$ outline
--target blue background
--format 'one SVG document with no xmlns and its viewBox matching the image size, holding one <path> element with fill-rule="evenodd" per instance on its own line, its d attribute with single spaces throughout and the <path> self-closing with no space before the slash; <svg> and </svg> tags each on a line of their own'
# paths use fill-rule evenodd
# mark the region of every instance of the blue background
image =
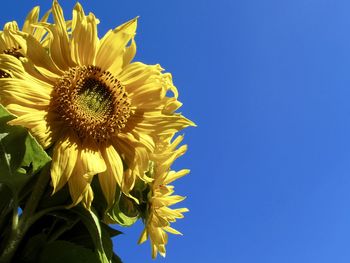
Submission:
<svg viewBox="0 0 350 263">
<path fill-rule="evenodd" d="M 138 54 L 136 59 L 150 64 L 159 63 L 173 75 L 183 103 L 182 112 L 197 123 L 198 127 L 185 130 L 185 143 L 189 144 L 189 152 L 175 163 L 175 169 L 190 168 L 192 174 L 176 182 L 177 193 L 188 196 L 184 203 L 191 211 L 173 226 L 184 233 L 184 237 L 170 236 L 166 260 L 159 258 L 154 262 L 232 262 L 236 263 L 257 262 L 268 263 L 309 262 L 350 262 L 350 21 L 350 2 L 346 0 L 276 0 L 166 1 L 162 0 L 94 1 L 81 1 L 86 11 L 93 11 L 101 21 L 99 28 L 100 35 L 131 18 L 140 15 L 137 38 Z M 125 262 L 151 262 L 149 244 L 135 245 L 143 226 L 139 223 L 122 231 L 126 234 L 115 239 L 115 248 Z M 50 1 L 22 1 L 14 0 L 2 5 L 0 23 L 10 20 L 23 21 L 26 14 L 34 5 L 40 4 L 44 10 L 50 6 Z M 67 17 L 71 17 L 72 1 L 61 1 Z"/>
</svg>

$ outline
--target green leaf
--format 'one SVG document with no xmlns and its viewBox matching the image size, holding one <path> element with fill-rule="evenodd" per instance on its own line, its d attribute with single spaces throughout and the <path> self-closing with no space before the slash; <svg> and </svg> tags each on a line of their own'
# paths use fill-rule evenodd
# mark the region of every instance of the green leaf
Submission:
<svg viewBox="0 0 350 263">
<path fill-rule="evenodd" d="M 38 262 L 38 258 L 43 250 L 47 243 L 47 235 L 42 233 L 40 233 L 30 238 L 21 252 L 22 252 L 20 256 L 20 262 L 22 262 L 33 263 Z"/>
<path fill-rule="evenodd" d="M 69 192 L 68 184 L 65 185 L 65 186 L 53 195 L 52 194 L 52 188 L 48 189 L 45 193 L 39 205 L 39 209 L 41 209 L 41 210 L 57 206 L 68 206 L 71 204 L 71 200 Z"/>
<path fill-rule="evenodd" d="M 113 255 L 112 260 L 111 258 L 112 263 L 122 263 L 122 261 L 118 255 L 114 254 Z"/>
<path fill-rule="evenodd" d="M 113 255 L 113 243 L 108 231 L 102 224 L 101 226 L 101 232 L 102 244 L 105 252 L 108 259 L 111 259 Z"/>
<path fill-rule="evenodd" d="M 95 175 L 92 181 L 91 186 L 93 190 L 94 194 L 93 204 L 92 205 L 96 211 L 100 218 L 102 218 L 105 213 L 106 209 L 107 209 L 108 205 L 103 193 L 98 179 Z"/>
<path fill-rule="evenodd" d="M 102 238 L 102 232 L 100 223 L 98 217 L 91 211 L 85 209 L 81 207 L 75 207 L 75 208 L 71 210 L 73 211 L 80 215 L 80 217 L 85 226 L 88 230 L 93 241 L 101 263 L 109 263 L 109 260 L 104 250 L 104 248 Z"/>
<path fill-rule="evenodd" d="M 32 174 L 35 174 L 49 162 L 51 161 L 51 157 L 47 154 L 40 144 L 28 133 L 27 137 L 25 142 L 26 150 L 21 166 L 24 167 L 31 167 Z"/>
<path fill-rule="evenodd" d="M 112 237 L 122 234 L 123 233 L 119 231 L 115 229 L 114 229 L 107 225 L 103 223 L 101 223 L 102 237 L 102 241 L 105 253 L 109 259 L 113 259 L 114 255 L 113 250 L 113 246 Z"/>
<path fill-rule="evenodd" d="M 101 262 L 97 255 L 93 251 L 73 243 L 61 240 L 58 240 L 47 245 L 43 251 L 40 257 L 39 263 L 48 263 L 46 262 L 55 263 L 69 262 L 80 263 L 97 263 Z"/>
<path fill-rule="evenodd" d="M 123 234 L 124 233 L 116 229 L 109 226 L 109 225 L 102 223 L 101 222 L 101 227 L 107 232 L 110 237 L 115 237 L 115 236 Z"/>
<path fill-rule="evenodd" d="M 51 160 L 51 159 L 43 149 L 24 127 L 18 126 L 11 126 L 7 124 L 8 121 L 15 118 L 14 116 L 7 112 L 5 108 L 0 105 L 0 182 L 8 185 L 15 194 L 18 193 L 30 177 L 29 175 L 35 174 Z"/>
<path fill-rule="evenodd" d="M 95 250 L 95 245 L 91 237 L 90 233 L 80 218 L 79 214 L 75 214 L 78 220 L 79 220 L 72 228 L 60 235 L 58 239 L 63 240 L 69 241 L 82 246 L 89 249 L 94 250 Z"/>
</svg>

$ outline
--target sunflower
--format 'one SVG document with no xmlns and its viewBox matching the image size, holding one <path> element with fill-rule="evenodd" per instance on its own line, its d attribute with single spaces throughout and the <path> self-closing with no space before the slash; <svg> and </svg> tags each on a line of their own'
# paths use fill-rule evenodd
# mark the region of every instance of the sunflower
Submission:
<svg viewBox="0 0 350 263">
<path fill-rule="evenodd" d="M 52 9 L 53 23 L 39 22 L 34 27 L 48 31 L 47 43 L 43 45 L 32 35 L 16 31 L 11 33 L 16 43 L 23 51 L 25 58 L 20 60 L 8 55 L 0 55 L 0 69 L 11 76 L 0 80 L 0 102 L 12 113 L 18 117 L 8 123 L 12 125 L 21 125 L 28 128 L 32 134 L 45 149 L 52 147 L 51 179 L 54 193 L 68 183 L 73 206 L 81 202 L 89 210 L 93 199 L 93 192 L 90 184 L 93 178 L 97 174 L 104 195 L 109 205 L 113 205 L 116 187 L 120 187 L 125 194 L 129 195 L 137 177 L 147 182 L 151 180 L 145 174 L 150 156 L 155 147 L 154 138 L 161 135 L 171 134 L 188 126 L 195 125 L 189 120 L 174 111 L 182 105 L 177 99 L 177 91 L 173 84 L 170 73 L 163 73 L 163 69 L 158 65 L 147 65 L 140 62 L 132 62 L 136 52 L 136 45 L 134 40 L 137 24 L 137 17 L 108 32 L 99 40 L 97 32 L 97 25 L 100 21 L 91 13 L 86 16 L 80 3 L 75 5 L 71 23 L 66 22 L 62 9 L 57 1 L 53 1 Z"/>
<path fill-rule="evenodd" d="M 4 31 L 0 31 L 0 54 L 6 54 L 11 55 L 17 58 L 23 57 L 23 52 L 22 54 L 21 48 L 16 42 L 11 33 L 11 32 L 20 31 L 20 30 L 16 21 L 12 21 L 5 24 L 3 30 Z M 21 31 L 25 33 L 30 34 L 36 39 L 44 44 L 46 37 L 45 39 L 46 32 L 42 29 L 33 27 L 34 24 L 38 23 L 39 17 L 40 7 L 36 6 L 29 12 L 26 18 Z M 50 9 L 42 18 L 40 21 L 42 22 L 46 22 L 50 13 Z M 3 71 L 0 71 L 0 78 L 4 77 L 8 77 L 10 76 Z"/>
<path fill-rule="evenodd" d="M 184 145 L 177 149 L 176 148 L 182 140 L 182 136 L 177 137 L 171 144 L 169 135 L 167 139 L 162 136 L 156 146 L 155 152 L 152 159 L 153 166 L 149 172 L 154 180 L 149 185 L 148 199 L 146 211 L 144 214 L 145 227 L 139 239 L 139 243 L 145 242 L 149 237 L 151 242 L 152 252 L 152 258 L 156 258 L 158 253 L 165 258 L 166 251 L 165 246 L 167 244 L 168 238 L 167 232 L 174 234 L 182 234 L 171 227 L 170 224 L 183 217 L 183 213 L 189 210 L 186 208 L 180 208 L 172 209 L 169 207 L 185 199 L 185 197 L 174 195 L 174 187 L 168 184 L 187 174 L 190 170 L 184 169 L 177 172 L 170 170 L 170 167 L 177 158 L 185 153 L 187 147 Z"/>
</svg>

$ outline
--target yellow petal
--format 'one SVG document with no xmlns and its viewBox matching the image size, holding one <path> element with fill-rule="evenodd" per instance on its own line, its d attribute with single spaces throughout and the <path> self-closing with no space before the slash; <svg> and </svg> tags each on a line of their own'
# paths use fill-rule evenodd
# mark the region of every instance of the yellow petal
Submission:
<svg viewBox="0 0 350 263">
<path fill-rule="evenodd" d="M 122 185 L 123 177 L 123 163 L 118 153 L 115 149 L 113 145 L 109 145 L 102 151 L 102 155 L 105 161 L 107 168 L 105 172 L 99 174 L 99 179 L 103 194 L 106 198 L 108 204 L 110 207 L 113 203 L 115 198 L 115 194 L 117 183 L 119 187 Z"/>
<path fill-rule="evenodd" d="M 71 47 L 71 54 L 74 62 L 80 65 L 90 65 L 94 64 L 98 40 L 97 31 L 97 25 L 98 21 L 92 13 L 87 16 L 86 17 L 82 7 L 78 2 L 75 7 L 73 11 L 73 25 Z"/>
<path fill-rule="evenodd" d="M 11 32 L 18 32 L 19 30 L 18 25 L 16 21 L 12 21 L 5 24 L 2 36 L 6 46 L 6 49 L 16 48 L 19 46 L 13 38 Z"/>
<path fill-rule="evenodd" d="M 130 46 L 126 47 L 126 49 L 123 58 L 123 68 L 127 65 L 134 59 L 136 52 L 136 44 L 134 38 L 133 39 L 132 37 Z"/>
<path fill-rule="evenodd" d="M 148 168 L 149 160 L 150 153 L 154 147 L 153 142 L 143 141 L 147 139 L 145 137 L 141 138 L 142 136 L 138 138 L 139 142 L 131 133 L 124 134 L 120 133 L 115 141 L 116 146 L 123 157 L 123 160 L 125 160 L 127 166 L 131 171 L 132 175 L 128 177 L 124 178 L 124 184 L 129 187 L 133 187 L 136 176 L 145 181 L 150 181 L 145 177 L 145 172 Z M 146 137 L 149 139 L 151 137 Z M 148 146 L 151 148 L 149 150 Z"/>
<path fill-rule="evenodd" d="M 156 228 L 153 228 L 150 235 L 153 243 L 160 245 L 162 244 L 166 244 L 168 240 L 168 236 L 166 232 L 161 229 L 163 228 L 158 227 L 154 227 Z M 159 247 L 158 248 L 159 250 Z"/>
<path fill-rule="evenodd" d="M 42 105 L 49 105 L 51 97 L 52 87 L 49 86 L 43 87 L 40 85 L 36 85 L 30 81 L 26 80 L 16 79 L 12 78 L 0 79 L 0 84 L 1 88 L 0 93 L 2 96 L 6 96 L 10 98 L 13 97 L 20 97 L 29 101 L 35 104 Z M 13 103 L 17 103 L 14 100 Z"/>
<path fill-rule="evenodd" d="M 75 66 L 73 62 L 70 55 L 69 40 L 66 23 L 64 18 L 63 11 L 57 0 L 53 0 L 52 11 L 54 22 L 55 24 L 51 25 L 48 29 L 52 36 L 50 46 L 51 55 L 56 64 L 61 69 L 65 71 L 71 66 Z"/>
<path fill-rule="evenodd" d="M 132 120 L 130 120 L 128 124 L 130 125 L 134 124 L 134 131 L 141 133 L 154 134 L 155 132 L 158 136 L 161 135 L 172 134 L 190 126 L 196 126 L 192 121 L 179 114 L 167 115 L 161 114 L 158 112 L 147 112 L 141 113 L 141 112 L 132 116 Z"/>
<path fill-rule="evenodd" d="M 24 68 L 27 74 L 26 77 L 30 76 L 30 78 L 35 80 L 37 82 L 44 83 L 52 88 L 56 83 L 58 78 L 58 75 L 42 67 L 37 66 L 30 60 L 24 60 L 26 61 L 22 61 L 23 68 Z"/>
<path fill-rule="evenodd" d="M 138 241 L 138 244 L 141 244 L 145 242 L 148 238 L 147 235 L 148 237 L 147 232 L 147 228 L 145 227 L 141 234 L 141 235 Z"/>
<path fill-rule="evenodd" d="M 6 43 L 4 39 L 4 35 L 2 31 L 0 31 L 0 53 L 1 53 L 8 48 Z"/>
<path fill-rule="evenodd" d="M 56 81 L 58 75 L 50 72 L 50 76 L 54 77 L 52 84 L 47 83 L 48 79 L 39 73 L 40 69 L 34 67 L 33 63 L 31 63 L 27 60 L 28 61 L 21 61 L 14 57 L 9 55 L 0 55 L 0 69 L 10 75 L 12 79 L 17 79 L 24 80 L 29 83 L 25 84 L 36 91 L 38 89 L 40 93 L 42 92 L 47 95 L 47 94 L 51 94 L 52 88 L 53 90 L 53 85 Z"/>
<path fill-rule="evenodd" d="M 164 104 L 166 104 L 163 110 L 164 113 L 169 113 L 167 114 L 174 112 L 182 106 L 182 103 L 175 98 L 167 98 L 166 103 Z"/>
<path fill-rule="evenodd" d="M 124 172 L 124 177 L 123 182 L 121 188 L 121 189 L 124 194 L 138 202 L 138 200 L 136 200 L 135 199 L 135 198 L 130 195 L 130 192 L 133 188 L 135 184 L 136 180 L 137 173 L 134 171 L 136 170 L 128 169 Z"/>
<path fill-rule="evenodd" d="M 12 77 L 16 78 L 25 79 L 26 74 L 20 61 L 16 58 L 12 56 L 3 54 L 0 54 L 0 69 L 3 71 L 8 73 Z"/>
<path fill-rule="evenodd" d="M 165 227 L 164 226 L 164 230 L 170 233 L 177 235 L 182 235 L 182 233 L 173 228 L 169 226 Z"/>
<path fill-rule="evenodd" d="M 45 149 L 52 145 L 54 143 L 56 136 L 54 133 L 55 131 L 59 130 L 59 126 L 55 127 L 51 127 L 48 121 L 49 115 L 46 111 L 33 110 L 33 111 L 27 114 L 21 116 L 8 122 L 8 124 L 13 125 L 20 125 L 25 127 L 29 129 L 31 133 Z"/>
<path fill-rule="evenodd" d="M 37 24 L 33 24 L 32 26 L 34 26 L 35 30 L 32 34 L 33 34 L 34 38 L 36 39 L 44 45 L 42 46 L 47 46 L 42 42 L 44 37 L 47 32 L 44 28 L 40 27 L 37 27 Z M 47 11 L 41 19 L 40 21 L 41 23 L 45 23 L 48 19 L 48 18 L 51 13 L 51 9 Z M 47 37 L 44 39 L 48 39 Z M 38 22 L 37 20 L 36 22 Z"/>
<path fill-rule="evenodd" d="M 92 176 L 89 178 L 84 177 L 83 175 L 85 172 L 85 170 L 83 166 L 81 161 L 78 159 L 74 168 L 73 172 L 68 181 L 69 190 L 72 201 L 72 203 L 70 207 L 74 206 L 81 202 L 82 200 L 85 196 L 86 191 L 88 191 L 88 186 L 89 188 L 92 178 Z"/>
<path fill-rule="evenodd" d="M 179 202 L 183 201 L 186 198 L 181 196 L 175 195 L 171 195 L 173 196 L 160 197 L 156 198 L 153 202 L 153 204 L 157 207 L 166 206 L 170 206 Z"/>
<path fill-rule="evenodd" d="M 36 6 L 29 12 L 26 18 L 22 28 L 22 31 L 29 34 L 33 34 L 34 30 L 34 27 L 30 26 L 34 23 L 38 22 L 40 7 L 38 6 Z"/>
<path fill-rule="evenodd" d="M 101 39 L 99 48 L 97 52 L 96 59 L 96 65 L 100 67 L 104 70 L 107 70 L 111 72 L 115 75 L 121 71 L 123 63 L 125 48 L 127 44 L 134 36 L 136 31 L 137 23 L 137 17 L 112 30 L 108 31 L 106 35 Z"/>
<path fill-rule="evenodd" d="M 141 143 L 134 138 L 131 134 L 118 134 L 118 140 L 114 140 L 118 149 L 126 163 L 126 166 L 130 169 L 127 174 L 128 176 L 124 175 L 124 181 L 123 179 L 122 190 L 127 196 L 129 192 L 133 187 L 137 176 L 138 177 L 146 182 L 153 181 L 145 175 L 145 171 L 147 171 L 149 162 L 149 158 L 150 153 L 146 147 Z"/>
<path fill-rule="evenodd" d="M 86 191 L 90 191 L 89 188 L 94 175 L 100 173 L 104 172 L 106 169 L 106 165 L 102 157 L 100 152 L 93 143 L 94 142 L 90 142 L 78 147 L 83 149 L 81 149 L 78 155 L 76 164 L 73 173 L 68 181 L 70 194 L 72 199 L 72 206 L 74 206 L 83 200 L 83 198 L 88 198 L 84 195 L 86 195 Z M 89 202 L 84 205 L 89 206 Z M 91 195 L 88 196 L 91 198 Z"/>
<path fill-rule="evenodd" d="M 81 201 L 84 207 L 88 210 L 92 209 L 91 208 L 91 206 L 94 196 L 93 191 L 91 187 L 92 186 L 88 186 L 86 191 L 85 192 Z"/>
<path fill-rule="evenodd" d="M 123 163 L 118 153 L 115 149 L 113 145 L 108 145 L 102 152 L 103 157 L 107 166 L 106 172 L 99 174 L 99 179 L 102 190 L 109 206 L 113 204 L 115 196 L 116 187 L 117 183 L 121 188 L 123 181 Z"/>
<path fill-rule="evenodd" d="M 165 157 L 160 156 L 160 158 L 153 158 L 160 164 L 157 164 L 157 173 L 156 180 L 160 180 L 164 185 L 164 182 L 169 175 L 168 174 L 168 170 L 169 172 L 171 166 L 177 158 L 181 156 L 186 152 L 187 146 L 188 145 L 182 145 L 180 148 L 173 152 L 170 152 L 170 154 L 165 155 Z"/>
<path fill-rule="evenodd" d="M 128 92 L 129 93 L 133 92 L 134 90 L 139 88 L 142 85 L 151 77 L 160 76 L 162 68 L 158 64 L 156 65 L 147 65 L 140 62 L 134 62 L 134 63 L 127 65 L 123 70 L 118 77 L 121 82 L 125 85 Z"/>
<path fill-rule="evenodd" d="M 123 165 L 122 160 L 113 145 L 109 145 L 104 149 L 103 153 L 103 157 L 106 163 L 107 167 L 107 173 L 114 177 L 115 181 L 117 182 L 120 187 L 123 179 Z"/>
<path fill-rule="evenodd" d="M 117 183 L 114 177 L 108 170 L 108 167 L 106 172 L 99 173 L 98 177 L 101 188 L 102 191 L 106 199 L 108 206 L 109 207 L 113 205 L 115 198 L 116 187 Z"/>
<path fill-rule="evenodd" d="M 5 106 L 12 103 L 20 105 L 26 107 L 32 108 L 36 110 L 47 110 L 48 108 L 48 103 L 46 102 L 36 102 L 36 100 L 32 100 L 30 97 L 29 99 L 24 95 L 19 92 L 10 92 L 5 90 L 5 91 L 0 92 L 1 100 L 0 99 L 1 103 Z"/>
<path fill-rule="evenodd" d="M 37 69 L 43 68 L 50 72 L 56 79 L 60 77 L 63 73 L 56 65 L 48 54 L 44 47 L 31 35 L 26 34 L 19 32 L 13 32 L 12 35 L 16 41 L 22 49 L 24 53 L 35 65 Z"/>
<path fill-rule="evenodd" d="M 183 135 L 178 135 L 180 136 L 177 136 L 173 142 L 171 144 L 169 148 L 169 151 L 174 151 L 176 148 L 182 141 L 184 137 Z"/>
<path fill-rule="evenodd" d="M 161 216 L 165 218 L 170 222 L 175 222 L 176 219 L 180 219 L 184 217 L 183 213 L 190 211 L 186 208 L 184 208 L 172 209 L 168 207 L 161 207 L 161 208 L 157 210 L 158 214 Z"/>
<path fill-rule="evenodd" d="M 184 169 L 177 172 L 175 172 L 173 171 L 169 172 L 164 181 L 164 185 L 165 183 L 166 185 L 186 175 L 191 171 L 187 169 Z"/>
<path fill-rule="evenodd" d="M 162 245 L 158 245 L 158 253 L 163 257 L 167 256 L 166 255 L 166 252 L 165 245 L 161 244 Z"/>
<path fill-rule="evenodd" d="M 152 248 L 152 257 L 154 260 L 157 256 L 158 250 L 156 245 L 155 244 L 151 244 Z"/>
<path fill-rule="evenodd" d="M 89 142 L 84 144 L 80 153 L 79 157 L 82 164 L 82 175 L 87 178 L 89 182 L 93 175 L 106 171 L 106 164 L 101 154 L 99 149 L 97 147 L 94 142 L 90 141 Z"/>
<path fill-rule="evenodd" d="M 155 148 L 155 144 L 153 138 L 149 136 L 146 134 L 135 134 L 131 132 L 123 132 L 125 133 L 120 133 L 116 136 L 118 136 L 118 140 L 115 140 L 116 143 L 120 142 L 124 144 L 123 149 L 131 153 L 135 152 L 134 151 L 133 149 L 139 147 L 147 149 L 148 152 L 153 152 Z"/>
<path fill-rule="evenodd" d="M 54 191 L 53 189 L 53 193 L 57 192 L 60 189 L 67 183 L 73 171 L 77 161 L 78 151 L 78 146 L 76 142 L 76 139 L 72 138 L 73 135 L 62 138 L 56 143 L 53 152 L 52 164 L 51 169 L 51 175 Z"/>
</svg>

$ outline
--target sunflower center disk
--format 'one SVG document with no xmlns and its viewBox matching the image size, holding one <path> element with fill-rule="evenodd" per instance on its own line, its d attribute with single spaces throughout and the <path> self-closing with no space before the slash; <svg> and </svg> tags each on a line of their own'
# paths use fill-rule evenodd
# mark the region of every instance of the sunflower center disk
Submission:
<svg viewBox="0 0 350 263">
<path fill-rule="evenodd" d="M 100 119 L 113 111 L 113 104 L 111 100 L 112 94 L 108 90 L 104 84 L 99 81 L 92 78 L 89 78 L 84 80 L 81 90 L 79 90 L 76 100 L 78 107 L 82 114 L 86 114 L 95 118 Z"/>
<path fill-rule="evenodd" d="M 130 102 L 124 87 L 121 84 L 113 75 L 94 66 L 84 66 L 70 69 L 59 79 L 54 88 L 54 92 L 52 104 L 54 109 L 59 115 L 65 123 L 73 129 L 81 139 L 92 138 L 99 142 L 105 141 L 125 127 L 127 120 L 130 115 Z"/>
</svg>

